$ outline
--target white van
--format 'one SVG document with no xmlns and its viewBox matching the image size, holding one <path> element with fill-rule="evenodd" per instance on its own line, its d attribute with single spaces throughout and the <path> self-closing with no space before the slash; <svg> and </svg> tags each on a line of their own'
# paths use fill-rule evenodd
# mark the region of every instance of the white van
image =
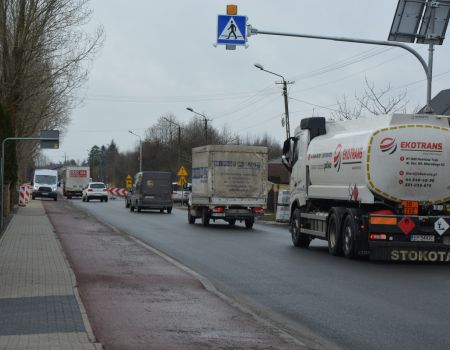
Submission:
<svg viewBox="0 0 450 350">
<path fill-rule="evenodd" d="M 36 169 L 34 173 L 32 185 L 33 186 L 32 195 L 32 199 L 35 199 L 36 197 L 47 198 L 53 198 L 56 202 L 57 198 L 58 174 L 56 170 L 44 169 Z"/>
</svg>

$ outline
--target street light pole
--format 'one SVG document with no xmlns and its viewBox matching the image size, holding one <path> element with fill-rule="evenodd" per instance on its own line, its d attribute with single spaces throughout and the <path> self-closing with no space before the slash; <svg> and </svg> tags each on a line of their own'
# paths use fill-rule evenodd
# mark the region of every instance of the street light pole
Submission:
<svg viewBox="0 0 450 350">
<path fill-rule="evenodd" d="M 142 172 L 142 140 L 141 136 L 134 133 L 133 131 L 129 130 L 128 132 L 133 135 L 138 137 L 139 139 L 140 148 L 139 153 L 140 151 L 139 160 L 139 172 Z"/>
<path fill-rule="evenodd" d="M 161 117 L 165 120 L 171 124 L 175 125 L 178 129 L 178 168 L 180 168 L 181 164 L 181 125 L 165 117 Z"/>
<path fill-rule="evenodd" d="M 205 136 L 205 140 L 206 146 L 208 143 L 208 121 L 212 121 L 212 120 L 207 118 L 206 116 L 202 114 L 197 112 L 190 107 L 185 108 L 189 111 L 202 117 L 204 121 L 204 128 Z"/>
<path fill-rule="evenodd" d="M 254 64 L 255 67 L 270 74 L 280 77 L 282 79 L 283 89 L 284 102 L 285 112 L 285 120 L 286 134 L 286 138 L 289 139 L 290 137 L 290 121 L 289 114 L 288 101 L 287 84 L 292 84 L 295 82 L 289 82 L 285 80 L 284 76 L 265 69 L 264 68 L 261 64 Z"/>
</svg>

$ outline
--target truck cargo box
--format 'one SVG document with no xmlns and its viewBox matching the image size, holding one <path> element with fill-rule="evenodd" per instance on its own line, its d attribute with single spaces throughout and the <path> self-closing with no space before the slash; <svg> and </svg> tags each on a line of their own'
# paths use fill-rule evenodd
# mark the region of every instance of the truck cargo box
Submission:
<svg viewBox="0 0 450 350">
<path fill-rule="evenodd" d="M 267 164 L 267 147 L 232 145 L 209 145 L 192 149 L 192 198 L 191 200 L 193 205 L 231 205 L 254 206 L 265 207 L 267 200 L 266 184 L 268 175 Z"/>
</svg>

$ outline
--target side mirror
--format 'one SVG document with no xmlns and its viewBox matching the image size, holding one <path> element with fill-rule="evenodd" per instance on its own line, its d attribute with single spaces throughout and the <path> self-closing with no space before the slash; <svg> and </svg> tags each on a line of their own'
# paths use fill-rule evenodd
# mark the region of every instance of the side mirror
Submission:
<svg viewBox="0 0 450 350">
<path fill-rule="evenodd" d="M 291 143 L 291 138 L 287 139 L 284 142 L 282 151 L 283 155 L 286 155 L 290 153 Z"/>
<path fill-rule="evenodd" d="M 289 158 L 288 158 L 284 155 L 280 158 L 282 158 L 282 163 L 291 174 L 292 172 L 292 166 L 290 165 Z"/>
</svg>

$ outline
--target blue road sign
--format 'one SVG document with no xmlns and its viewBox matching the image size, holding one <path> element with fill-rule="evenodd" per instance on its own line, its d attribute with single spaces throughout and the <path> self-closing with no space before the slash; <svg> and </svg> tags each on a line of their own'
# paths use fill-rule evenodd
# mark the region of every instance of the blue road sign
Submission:
<svg viewBox="0 0 450 350">
<path fill-rule="evenodd" d="M 246 33 L 247 25 L 247 16 L 218 15 L 218 23 L 217 40 L 217 44 L 236 45 L 245 45 L 247 40 L 247 31 Z"/>
</svg>

